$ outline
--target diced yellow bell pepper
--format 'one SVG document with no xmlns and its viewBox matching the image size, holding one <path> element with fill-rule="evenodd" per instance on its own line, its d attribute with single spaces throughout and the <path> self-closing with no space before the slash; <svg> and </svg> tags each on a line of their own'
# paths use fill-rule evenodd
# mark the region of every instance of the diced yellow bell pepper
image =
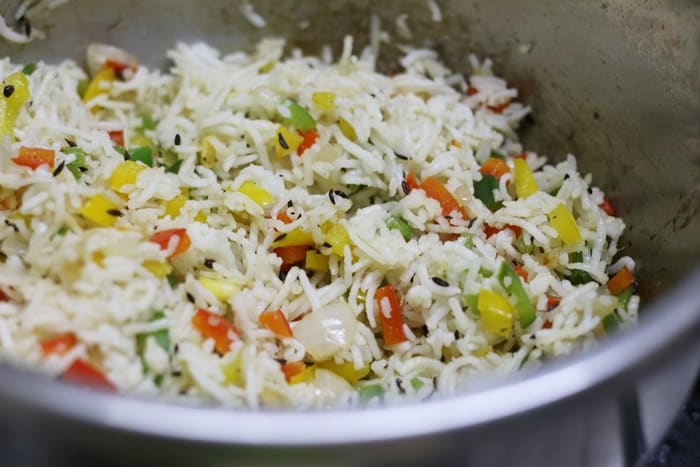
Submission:
<svg viewBox="0 0 700 467">
<path fill-rule="evenodd" d="M 314 92 L 312 95 L 312 102 L 318 107 L 323 110 L 332 110 L 335 106 L 335 99 L 336 95 L 332 92 Z"/>
<path fill-rule="evenodd" d="M 315 375 L 316 365 L 309 365 L 303 370 L 301 372 L 294 376 L 289 380 L 289 384 L 291 385 L 303 383 L 309 383 L 315 379 Z"/>
<path fill-rule="evenodd" d="M 328 271 L 329 267 L 329 261 L 328 257 L 317 252 L 313 250 L 306 251 L 305 266 L 306 270 L 312 270 L 322 272 Z"/>
<path fill-rule="evenodd" d="M 165 207 L 165 214 L 169 216 L 174 219 L 180 214 L 181 210 L 184 206 L 188 198 L 183 195 L 177 195 L 172 199 L 166 202 Z"/>
<path fill-rule="evenodd" d="M 514 171 L 515 187 L 518 198 L 525 199 L 540 190 L 531 170 L 525 161 L 519 158 L 513 159 L 514 165 Z"/>
<path fill-rule="evenodd" d="M 202 210 L 201 210 L 199 211 L 198 211 L 194 218 L 195 221 L 198 222 L 202 223 L 206 223 L 207 221 L 208 216 L 206 212 Z"/>
<path fill-rule="evenodd" d="M 332 252 L 339 256 L 344 256 L 344 250 L 346 245 L 351 245 L 351 241 L 347 231 L 341 224 L 327 223 L 322 226 L 322 229 L 325 235 L 325 241 L 332 246 L 331 247 Z"/>
<path fill-rule="evenodd" d="M 556 208 L 549 213 L 549 222 L 552 228 L 556 230 L 560 238 L 565 245 L 573 245 L 581 241 L 582 239 L 579 228 L 572 214 L 564 204 L 559 204 Z"/>
<path fill-rule="evenodd" d="M 101 267 L 104 265 L 103 262 L 105 258 L 105 254 L 100 251 L 96 251 L 92 253 L 92 260 Z"/>
<path fill-rule="evenodd" d="M 138 134 L 129 139 L 129 147 L 153 147 L 154 145 L 152 139 L 142 134 Z"/>
<path fill-rule="evenodd" d="M 101 226 L 110 227 L 116 223 L 118 216 L 113 215 L 108 211 L 118 211 L 120 207 L 114 203 L 104 195 L 98 194 L 87 200 L 80 209 L 80 214 L 89 220 Z"/>
<path fill-rule="evenodd" d="M 349 122 L 342 118 L 340 118 L 338 122 L 341 131 L 345 137 L 352 141 L 357 139 L 356 133 L 353 127 Z"/>
<path fill-rule="evenodd" d="M 279 247 L 298 246 L 313 245 L 314 243 L 313 237 L 311 233 L 307 231 L 301 230 L 300 228 L 296 228 L 287 233 L 281 238 L 273 243 L 272 246 L 275 248 Z"/>
<path fill-rule="evenodd" d="M 266 73 L 272 70 L 276 64 L 276 61 L 272 60 L 266 63 L 259 69 L 260 73 Z"/>
<path fill-rule="evenodd" d="M 148 167 L 139 162 L 128 160 L 130 161 L 125 161 L 119 164 L 112 174 L 110 179 L 108 185 L 112 190 L 119 192 L 122 187 L 135 184 L 139 174 Z"/>
<path fill-rule="evenodd" d="M 217 152 L 216 148 L 213 143 L 215 136 L 205 136 L 200 145 L 199 158 L 199 162 L 206 167 L 211 168 L 215 166 L 217 159 Z"/>
<path fill-rule="evenodd" d="M 239 282 L 235 280 L 226 278 L 219 278 L 219 279 L 207 277 L 199 277 L 199 282 L 219 300 L 223 302 L 227 300 L 238 293 L 241 288 Z"/>
<path fill-rule="evenodd" d="M 6 90 L 10 85 L 14 91 L 7 97 L 4 92 L 0 96 L 0 141 L 6 135 L 14 136 L 14 127 L 16 119 L 22 107 L 30 97 L 29 82 L 26 76 L 21 72 L 16 72 L 6 77 L 3 81 L 3 85 Z"/>
<path fill-rule="evenodd" d="M 332 359 L 328 361 L 325 361 L 318 364 L 319 367 L 330 371 L 340 376 L 353 385 L 359 382 L 363 378 L 369 374 L 370 370 L 369 364 L 366 364 L 359 369 L 355 369 L 353 362 L 346 362 L 339 364 L 335 363 Z"/>
<path fill-rule="evenodd" d="M 252 181 L 245 181 L 239 188 L 239 192 L 245 195 L 259 205 L 263 206 L 273 202 L 274 198 L 269 192 Z"/>
<path fill-rule="evenodd" d="M 238 386 L 242 386 L 244 382 L 244 377 L 242 369 L 242 352 L 239 352 L 231 361 L 223 365 L 222 366 L 222 371 L 224 378 L 224 384 L 232 384 Z"/>
<path fill-rule="evenodd" d="M 514 308 L 508 299 L 504 296 L 486 289 L 482 289 L 479 294 L 477 305 L 480 315 L 480 320 L 483 328 L 487 331 L 505 337 L 509 337 L 512 330 L 514 319 Z"/>
<path fill-rule="evenodd" d="M 109 91 L 105 85 L 116 80 L 116 75 L 114 69 L 110 68 L 102 68 L 93 78 L 90 82 L 82 98 L 83 102 L 87 103 L 102 94 L 106 94 Z"/>
<path fill-rule="evenodd" d="M 296 151 L 299 146 L 303 141 L 303 137 L 283 126 L 280 126 L 274 137 L 275 151 L 277 157 L 282 157 L 287 156 Z"/>
<path fill-rule="evenodd" d="M 149 260 L 142 263 L 143 267 L 150 271 L 154 276 L 161 279 L 167 277 L 172 271 L 172 267 L 169 263 L 165 262 L 155 261 Z"/>
</svg>

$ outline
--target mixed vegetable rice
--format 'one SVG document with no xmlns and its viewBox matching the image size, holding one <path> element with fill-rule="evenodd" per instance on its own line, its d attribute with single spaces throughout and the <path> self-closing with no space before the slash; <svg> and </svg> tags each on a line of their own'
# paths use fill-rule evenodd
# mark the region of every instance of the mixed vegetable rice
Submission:
<svg viewBox="0 0 700 467">
<path fill-rule="evenodd" d="M 482 375 L 507 375 L 590 346 L 615 329 L 635 322 L 639 303 L 634 291 L 634 260 L 616 256 L 624 225 L 590 175 L 579 174 L 573 155 L 554 165 L 519 144 L 515 130 L 529 109 L 517 101 L 517 91 L 492 74 L 490 62 L 471 58 L 473 74 L 467 78 L 446 68 L 431 49 L 405 49 L 400 73 L 389 77 L 376 71 L 371 47 L 354 56 L 349 36 L 336 61 L 326 49 L 319 58 L 294 50 L 285 56 L 283 40 L 263 40 L 254 52 L 225 55 L 205 44 L 179 44 L 167 54 L 173 65 L 167 73 L 149 69 L 123 50 L 94 43 L 88 50 L 88 71 L 71 61 L 20 65 L 0 60 L 3 92 L 0 101 L 0 346 L 3 359 L 65 380 L 113 391 L 192 402 L 208 401 L 235 406 L 300 408 L 373 403 L 456 391 Z"/>
</svg>

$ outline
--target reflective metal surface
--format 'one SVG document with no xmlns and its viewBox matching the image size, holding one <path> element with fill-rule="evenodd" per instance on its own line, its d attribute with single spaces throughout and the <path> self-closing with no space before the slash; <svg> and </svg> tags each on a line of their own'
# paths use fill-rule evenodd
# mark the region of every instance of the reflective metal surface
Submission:
<svg viewBox="0 0 700 467">
<path fill-rule="evenodd" d="M 583 171 L 594 173 L 594 182 L 608 191 L 631 228 L 625 240 L 625 253 L 640 259 L 640 284 L 646 298 L 641 325 L 591 352 L 547 365 L 542 371 L 478 393 L 411 406 L 348 412 L 304 413 L 256 413 L 210 408 L 183 408 L 100 394 L 48 381 L 10 369 L 0 369 L 0 426 L 14 434 L 7 448 L 23 453 L 30 464 L 72 465 L 78 460 L 100 464 L 165 462 L 196 465 L 442 465 L 548 465 L 597 466 L 630 464 L 660 439 L 690 387 L 700 365 L 700 35 L 700 5 L 692 0 L 579 2 L 558 0 L 440 1 L 445 21 L 434 23 L 424 1 L 252 2 L 268 22 L 268 28 L 256 29 L 240 16 L 238 3 L 221 0 L 203 2 L 114 0 L 98 6 L 87 0 L 77 0 L 34 22 L 37 27 L 47 26 L 49 40 L 20 47 L 0 43 L 0 53 L 19 60 L 81 58 L 85 45 L 94 40 L 114 43 L 137 53 L 146 63 L 159 64 L 164 51 L 178 40 L 205 39 L 226 50 L 248 47 L 262 36 L 281 35 L 311 53 L 327 42 L 338 47 L 346 32 L 365 39 L 370 11 L 379 15 L 385 28 L 393 33 L 395 15 L 406 12 L 417 42 L 433 45 L 453 68 L 467 72 L 467 52 L 493 56 L 497 72 L 518 87 L 524 100 L 534 107 L 535 122 L 523 129 L 528 147 L 560 159 L 568 152 L 576 153 Z M 390 68 L 393 45 L 387 45 L 383 63 Z M 523 54 L 520 45 L 531 45 L 530 53 Z"/>
</svg>

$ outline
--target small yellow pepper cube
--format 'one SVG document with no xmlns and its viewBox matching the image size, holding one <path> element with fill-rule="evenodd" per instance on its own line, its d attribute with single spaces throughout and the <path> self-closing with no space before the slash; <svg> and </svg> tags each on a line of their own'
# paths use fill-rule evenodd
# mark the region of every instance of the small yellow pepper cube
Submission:
<svg viewBox="0 0 700 467">
<path fill-rule="evenodd" d="M 528 197 L 535 193 L 539 190 L 537 183 L 530 168 L 524 160 L 517 158 L 513 160 L 514 164 L 514 173 L 516 193 L 519 198 L 523 199 Z"/>
<path fill-rule="evenodd" d="M 332 92 L 314 92 L 312 95 L 312 102 L 319 108 L 323 110 L 332 110 L 335 106 L 335 99 L 336 95 Z"/>
<path fill-rule="evenodd" d="M 292 385 L 303 383 L 309 383 L 315 379 L 315 375 L 316 365 L 310 365 L 303 370 L 299 373 L 294 376 L 289 380 L 289 384 Z"/>
<path fill-rule="evenodd" d="M 356 133 L 353 127 L 349 122 L 342 118 L 340 118 L 338 124 L 341 131 L 346 138 L 352 141 L 356 141 L 357 137 Z"/>
<path fill-rule="evenodd" d="M 161 279 L 167 277 L 172 271 L 172 267 L 169 263 L 157 261 L 153 261 L 149 260 L 143 262 L 143 266 L 148 270 L 156 277 Z"/>
<path fill-rule="evenodd" d="M 370 370 L 369 363 L 357 370 L 352 362 L 346 362 L 339 364 L 335 363 L 332 359 L 318 364 L 319 367 L 330 371 L 340 376 L 353 385 L 358 383 L 363 378 L 369 374 Z"/>
<path fill-rule="evenodd" d="M 116 80 L 116 76 L 115 71 L 111 68 L 104 68 L 96 74 L 90 82 L 82 99 L 84 103 L 87 103 L 100 95 L 105 94 L 109 91 L 105 85 Z"/>
<path fill-rule="evenodd" d="M 269 192 L 252 181 L 245 181 L 239 188 L 239 192 L 245 195 L 259 205 L 262 206 L 272 203 L 274 200 L 273 196 Z"/>
<path fill-rule="evenodd" d="M 115 224 L 120 212 L 119 207 L 104 195 L 98 194 L 87 200 L 80 209 L 80 214 L 87 219 L 101 226 L 110 227 Z"/>
<path fill-rule="evenodd" d="M 306 252 L 305 265 L 306 269 L 311 270 L 322 272 L 328 271 L 329 266 L 329 262 L 328 257 L 317 252 L 313 250 L 310 250 Z"/>
<path fill-rule="evenodd" d="M 120 163 L 114 171 L 107 185 L 113 190 L 119 192 L 122 187 L 135 184 L 139 174 L 148 167 L 139 162 L 130 160 Z"/>
<path fill-rule="evenodd" d="M 563 204 L 559 204 L 555 209 L 550 212 L 549 217 L 549 223 L 557 232 L 563 243 L 568 246 L 573 245 L 581 241 L 582 239 L 579 228 L 574 217 L 567 207 Z"/>
<path fill-rule="evenodd" d="M 238 293 L 241 288 L 237 280 L 221 278 L 199 277 L 199 282 L 219 300 L 223 302 L 227 300 Z"/>
<path fill-rule="evenodd" d="M 282 157 L 287 156 L 296 151 L 299 146 L 303 141 L 303 137 L 283 126 L 280 126 L 277 131 L 274 138 L 275 152 L 277 157 Z"/>
<path fill-rule="evenodd" d="M 332 252 L 339 256 L 344 256 L 345 245 L 351 245 L 351 241 L 347 231 L 341 224 L 324 224 L 323 229 L 325 236 L 325 241 L 332 246 L 331 247 Z"/>
<path fill-rule="evenodd" d="M 499 294 L 483 288 L 479 293 L 477 305 L 480 315 L 480 320 L 483 328 L 487 331 L 505 337 L 509 337 L 512 330 L 514 318 L 514 310 L 512 305 L 507 298 Z"/>
</svg>

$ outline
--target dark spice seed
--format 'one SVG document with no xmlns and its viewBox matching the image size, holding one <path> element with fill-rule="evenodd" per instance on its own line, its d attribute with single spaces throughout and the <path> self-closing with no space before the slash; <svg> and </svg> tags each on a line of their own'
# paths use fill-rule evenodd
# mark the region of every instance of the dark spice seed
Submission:
<svg viewBox="0 0 700 467">
<path fill-rule="evenodd" d="M 438 381 L 437 377 L 433 377 L 432 381 L 433 383 L 434 388 L 437 389 L 438 385 Z"/>
<path fill-rule="evenodd" d="M 181 138 L 180 134 L 176 134 L 174 138 L 174 144 L 175 146 L 179 146 L 181 143 Z"/>
<path fill-rule="evenodd" d="M 289 208 L 293 207 L 293 203 L 290 199 L 287 203 L 287 207 Z"/>
<path fill-rule="evenodd" d="M 347 194 L 339 190 L 334 190 L 335 195 L 345 199 L 348 199 L 349 197 Z"/>
<path fill-rule="evenodd" d="M 70 147 L 76 147 L 77 145 L 78 144 L 74 141 L 66 138 L 65 141 L 68 145 Z"/>
<path fill-rule="evenodd" d="M 286 238 L 287 234 L 288 233 L 283 233 L 279 235 L 279 236 L 275 238 L 274 242 L 278 242 Z"/>
<path fill-rule="evenodd" d="M 79 170 L 84 173 L 88 171 L 89 170 L 85 167 L 78 167 L 78 171 Z"/>
<path fill-rule="evenodd" d="M 172 371 L 171 374 L 173 377 L 177 377 L 176 378 L 181 376 L 182 375 L 181 371 L 179 371 L 175 370 L 177 371 Z"/>
<path fill-rule="evenodd" d="M 287 363 L 286 359 L 282 358 L 278 358 L 274 359 L 280 364 L 283 365 Z"/>
<path fill-rule="evenodd" d="M 10 221 L 6 219 L 4 221 L 6 225 L 12 228 L 15 232 L 19 232 L 19 228 L 15 224 Z"/>
<path fill-rule="evenodd" d="M 564 180 L 568 180 L 570 177 L 570 175 L 569 174 L 565 174 L 564 179 Z"/>
<path fill-rule="evenodd" d="M 409 157 L 399 153 L 395 151 L 394 152 L 395 156 L 400 159 L 404 160 L 408 160 L 410 159 Z"/>
<path fill-rule="evenodd" d="M 196 302 L 195 301 L 194 297 L 191 293 L 187 292 L 186 295 L 187 300 L 192 303 Z"/>
<path fill-rule="evenodd" d="M 449 287 L 449 283 L 443 279 L 439 277 L 435 276 L 436 277 L 432 277 L 432 281 L 436 284 L 443 287 Z"/>
<path fill-rule="evenodd" d="M 405 390 L 403 386 L 402 382 L 403 381 L 399 378 L 396 379 L 396 384 L 400 394 L 405 394 Z"/>
<path fill-rule="evenodd" d="M 206 258 L 204 262 L 205 267 L 212 269 L 215 262 L 215 260 L 210 258 Z"/>
<path fill-rule="evenodd" d="M 403 191 L 405 195 L 408 195 L 410 191 L 406 181 L 404 180 L 402 180 L 401 185 Z"/>
<path fill-rule="evenodd" d="M 14 92 L 15 89 L 13 85 L 5 85 L 3 89 L 3 93 L 4 97 L 9 98 L 11 97 Z"/>
<path fill-rule="evenodd" d="M 32 26 L 30 22 L 26 17 L 22 16 L 19 21 L 24 23 L 24 30 L 26 37 L 30 37 L 32 33 Z"/>
<path fill-rule="evenodd" d="M 455 340 L 458 340 L 460 337 L 458 330 L 455 330 L 454 332 L 454 336 Z"/>
<path fill-rule="evenodd" d="M 590 186 L 587 190 L 588 194 L 592 194 L 593 192 L 593 190 Z"/>
<path fill-rule="evenodd" d="M 334 205 L 336 204 L 335 200 L 334 191 L 329 189 L 328 196 L 332 204 Z"/>
<path fill-rule="evenodd" d="M 278 141 L 280 145 L 283 149 L 288 150 L 289 148 L 289 147 L 286 141 L 281 133 L 278 133 Z"/>
<path fill-rule="evenodd" d="M 129 153 L 125 150 L 123 154 L 123 155 L 124 160 L 128 160 L 127 161 L 131 159 L 131 157 Z"/>
<path fill-rule="evenodd" d="M 329 248 L 333 246 L 330 243 L 326 242 L 324 242 L 322 246 Z"/>
<path fill-rule="evenodd" d="M 179 351 L 179 344 L 175 343 L 177 344 L 175 344 L 173 349 L 174 353 L 178 353 Z"/>
<path fill-rule="evenodd" d="M 121 211 L 117 209 L 111 209 L 107 210 L 107 212 L 109 215 L 116 217 L 123 217 L 124 215 L 125 214 Z"/>
<path fill-rule="evenodd" d="M 55 177 L 59 175 L 63 170 L 65 166 L 65 160 L 64 160 L 57 166 L 53 173 L 54 178 Z"/>
</svg>

